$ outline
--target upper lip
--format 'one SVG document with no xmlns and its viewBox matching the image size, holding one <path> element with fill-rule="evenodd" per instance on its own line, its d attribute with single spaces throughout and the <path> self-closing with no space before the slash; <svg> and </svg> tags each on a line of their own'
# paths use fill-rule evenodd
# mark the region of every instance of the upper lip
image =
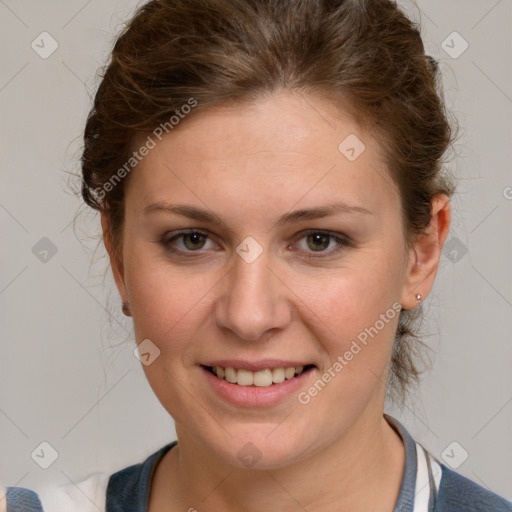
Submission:
<svg viewBox="0 0 512 512">
<path fill-rule="evenodd" d="M 201 363 L 203 366 L 212 367 L 219 366 L 225 368 L 243 369 L 254 372 L 267 369 L 296 367 L 312 365 L 314 363 L 301 361 L 289 361 L 274 359 L 264 359 L 256 361 L 238 360 L 226 360 L 217 360 Z"/>
</svg>

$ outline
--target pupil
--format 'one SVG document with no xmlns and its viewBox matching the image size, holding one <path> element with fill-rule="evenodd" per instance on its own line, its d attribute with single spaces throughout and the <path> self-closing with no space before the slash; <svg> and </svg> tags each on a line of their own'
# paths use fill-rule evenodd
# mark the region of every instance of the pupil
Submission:
<svg viewBox="0 0 512 512">
<path fill-rule="evenodd" d="M 197 244 L 201 244 L 201 237 L 203 237 L 203 235 L 199 233 L 193 233 L 188 235 L 185 238 L 185 240 L 191 240 L 193 246 Z M 198 248 L 196 247 L 187 247 L 190 248 Z M 187 246 L 190 244 L 186 244 Z"/>
<path fill-rule="evenodd" d="M 316 250 L 320 248 L 325 248 L 328 244 L 328 235 L 322 234 L 313 234 L 315 235 L 310 235 L 313 239 L 314 246 Z M 326 246 L 326 242 L 327 240 L 327 244 Z"/>
</svg>

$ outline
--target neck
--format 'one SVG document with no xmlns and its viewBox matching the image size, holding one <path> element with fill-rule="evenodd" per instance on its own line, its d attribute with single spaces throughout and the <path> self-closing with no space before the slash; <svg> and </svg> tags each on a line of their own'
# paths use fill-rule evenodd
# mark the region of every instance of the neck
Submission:
<svg viewBox="0 0 512 512">
<path fill-rule="evenodd" d="M 384 512 L 392 512 L 398 496 L 405 462 L 405 452 L 402 440 L 381 414 L 380 416 L 362 416 L 339 438 L 325 449 L 305 459 L 280 469 L 264 470 L 234 468 L 219 461 L 212 463 L 211 457 L 205 456 L 203 447 L 177 427 L 179 444 L 169 451 L 157 468 L 153 480 L 149 511 L 170 510 L 169 503 L 176 504 L 176 510 L 214 511 L 219 510 L 269 511 L 290 512 L 303 509 L 311 512 L 380 510 Z"/>
</svg>

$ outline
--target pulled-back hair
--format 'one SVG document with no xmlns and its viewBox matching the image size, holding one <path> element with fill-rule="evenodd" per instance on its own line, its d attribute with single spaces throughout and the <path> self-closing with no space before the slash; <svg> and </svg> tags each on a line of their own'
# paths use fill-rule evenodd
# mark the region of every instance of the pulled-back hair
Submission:
<svg viewBox="0 0 512 512">
<path fill-rule="evenodd" d="M 85 129 L 82 162 L 82 196 L 88 205 L 107 214 L 116 253 L 121 254 L 126 179 L 118 180 L 114 186 L 106 186 L 132 156 L 134 136 L 153 130 L 193 100 L 196 105 L 191 115 L 205 108 L 223 103 L 252 101 L 286 90 L 328 98 L 370 129 L 381 146 L 390 176 L 400 191 L 404 237 L 408 247 L 429 224 L 431 217 L 431 199 L 437 192 L 452 196 L 454 187 L 442 170 L 442 159 L 452 140 L 452 132 L 446 114 L 439 85 L 436 62 L 425 53 L 418 26 L 406 17 L 392 0 L 152 0 L 138 9 L 117 40 L 99 86 Z M 388 391 L 392 399 L 403 402 L 409 384 L 417 381 L 421 370 L 418 364 L 419 346 L 423 344 L 415 331 L 419 310 L 402 310 L 394 345 Z"/>
</svg>

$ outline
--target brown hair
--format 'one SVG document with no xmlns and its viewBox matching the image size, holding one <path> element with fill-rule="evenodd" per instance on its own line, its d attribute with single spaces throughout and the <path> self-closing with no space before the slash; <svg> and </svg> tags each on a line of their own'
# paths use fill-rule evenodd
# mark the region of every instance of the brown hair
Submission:
<svg viewBox="0 0 512 512">
<path fill-rule="evenodd" d="M 197 106 L 193 112 L 225 102 L 249 101 L 283 90 L 326 95 L 373 130 L 382 148 L 391 176 L 400 190 L 405 238 L 408 247 L 429 224 L 431 217 L 431 198 L 438 193 L 453 194 L 455 188 L 442 172 L 442 158 L 452 139 L 452 130 L 448 121 L 438 81 L 437 64 L 425 52 L 418 27 L 390 0 L 153 0 L 139 8 L 115 43 L 110 61 L 106 67 L 85 127 L 82 161 L 82 197 L 89 206 L 107 213 L 114 245 L 120 256 L 126 179 L 112 180 L 125 167 L 132 156 L 134 137 L 165 123 L 193 99 Z M 419 310 L 402 310 L 394 346 L 388 390 L 392 399 L 403 403 L 408 385 L 419 380 L 420 369 L 416 362 L 420 341 L 414 327 Z"/>
</svg>

